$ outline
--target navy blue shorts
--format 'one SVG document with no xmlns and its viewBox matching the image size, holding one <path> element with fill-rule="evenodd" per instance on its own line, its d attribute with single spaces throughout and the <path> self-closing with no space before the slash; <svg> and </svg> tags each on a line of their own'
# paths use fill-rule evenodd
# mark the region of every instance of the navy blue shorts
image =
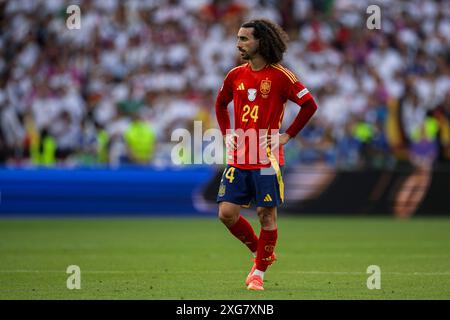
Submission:
<svg viewBox="0 0 450 320">
<path fill-rule="evenodd" d="M 217 202 L 225 201 L 248 207 L 252 202 L 258 207 L 270 207 L 277 206 L 283 203 L 284 197 L 284 186 L 281 175 L 282 169 L 281 167 L 278 173 L 272 167 L 265 169 L 258 169 L 246 170 L 227 165 L 222 176 L 217 198 Z"/>
</svg>

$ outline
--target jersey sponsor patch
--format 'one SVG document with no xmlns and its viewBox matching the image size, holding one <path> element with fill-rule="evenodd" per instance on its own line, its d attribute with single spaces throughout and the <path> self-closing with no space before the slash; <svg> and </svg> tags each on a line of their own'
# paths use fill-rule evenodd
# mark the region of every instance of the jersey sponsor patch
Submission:
<svg viewBox="0 0 450 320">
<path fill-rule="evenodd" d="M 305 94 L 309 93 L 309 90 L 306 88 L 304 88 L 304 89 L 300 91 L 297 95 L 299 99 L 303 97 Z"/>
</svg>

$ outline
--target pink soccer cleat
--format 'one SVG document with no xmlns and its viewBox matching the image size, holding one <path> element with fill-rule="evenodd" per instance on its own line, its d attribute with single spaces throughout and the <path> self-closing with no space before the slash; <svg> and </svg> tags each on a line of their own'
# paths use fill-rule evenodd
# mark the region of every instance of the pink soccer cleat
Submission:
<svg viewBox="0 0 450 320">
<path fill-rule="evenodd" d="M 247 290 L 262 291 L 264 290 L 263 285 L 263 281 L 259 275 L 252 275 L 249 279 L 249 283 L 247 286 Z"/>
<path fill-rule="evenodd" d="M 256 264 L 255 260 L 257 259 L 254 259 L 254 263 L 251 270 L 248 275 L 245 282 L 245 285 L 248 286 L 250 282 L 250 279 L 253 274 L 253 273 L 256 269 Z M 273 254 L 267 259 L 268 265 L 270 265 L 277 260 L 276 255 L 275 253 L 271 253 Z"/>
</svg>

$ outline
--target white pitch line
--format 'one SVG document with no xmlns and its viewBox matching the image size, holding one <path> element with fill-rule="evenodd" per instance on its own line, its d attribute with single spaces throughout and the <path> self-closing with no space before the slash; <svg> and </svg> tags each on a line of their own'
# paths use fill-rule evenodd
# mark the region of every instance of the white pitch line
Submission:
<svg viewBox="0 0 450 320">
<path fill-rule="evenodd" d="M 131 270 L 127 271 L 119 270 L 87 270 L 85 271 L 81 270 L 82 273 L 89 274 L 131 274 L 136 273 L 159 274 L 234 274 L 239 274 L 243 272 L 239 271 L 217 271 L 213 270 L 203 271 L 162 271 L 140 270 Z M 365 275 L 368 273 L 362 272 L 331 271 L 277 271 L 277 274 L 299 274 L 322 275 Z M 450 276 L 450 272 L 382 272 L 383 275 L 417 276 Z M 20 269 L 16 270 L 0 270 L 0 273 L 6 274 L 9 273 L 66 273 L 65 270 L 23 270 Z"/>
</svg>

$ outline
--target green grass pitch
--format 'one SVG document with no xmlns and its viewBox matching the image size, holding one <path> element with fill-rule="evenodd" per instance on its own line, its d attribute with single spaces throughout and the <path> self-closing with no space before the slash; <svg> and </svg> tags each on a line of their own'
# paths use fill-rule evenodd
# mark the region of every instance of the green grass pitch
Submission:
<svg viewBox="0 0 450 320">
<path fill-rule="evenodd" d="M 244 280 L 252 264 L 250 254 L 244 246 L 234 238 L 218 220 L 207 218 L 59 219 L 0 219 L 0 299 L 194 299 L 206 300 L 253 299 L 450 299 L 450 218 L 413 219 L 408 221 L 399 221 L 391 218 L 309 217 L 293 217 L 279 215 L 279 235 L 277 249 L 278 261 L 271 266 L 265 276 L 265 292 L 251 292 L 246 290 Z M 65 271 L 70 264 L 81 268 L 81 289 L 67 290 L 66 282 L 69 275 Z M 367 285 L 367 267 L 375 264 L 381 268 L 381 289 L 368 290 Z M 259 234 L 259 222 L 253 217 L 249 219 Z"/>
</svg>

